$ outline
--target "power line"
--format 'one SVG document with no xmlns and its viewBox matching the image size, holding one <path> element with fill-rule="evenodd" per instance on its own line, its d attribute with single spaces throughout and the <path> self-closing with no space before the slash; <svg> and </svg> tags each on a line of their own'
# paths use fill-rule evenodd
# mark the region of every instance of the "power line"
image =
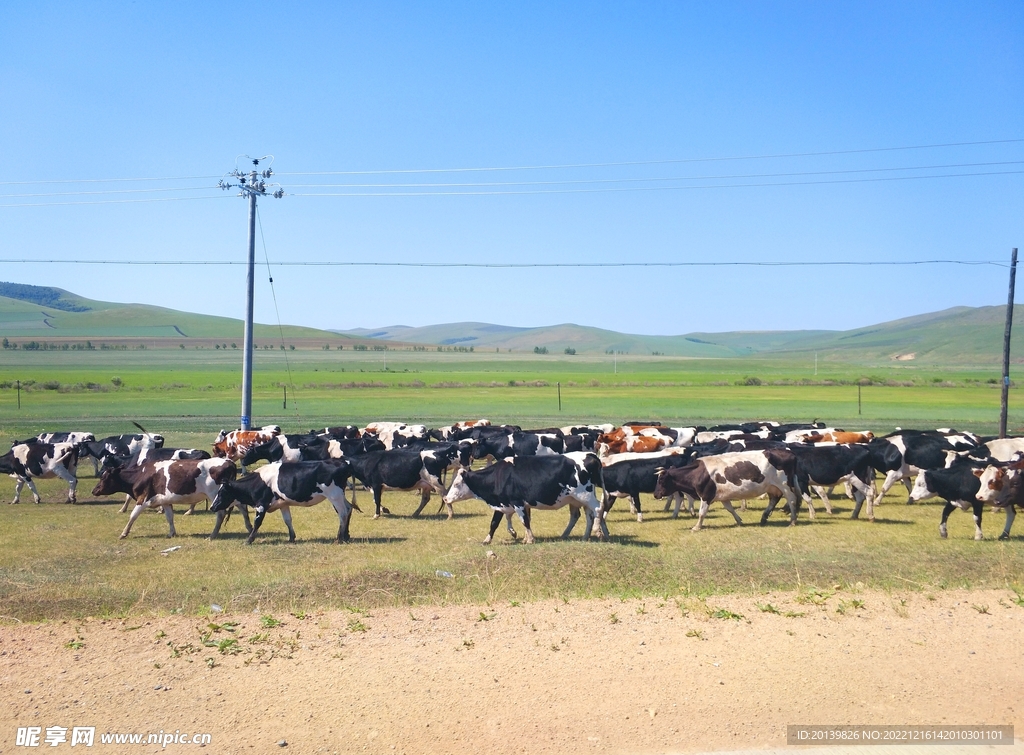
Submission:
<svg viewBox="0 0 1024 755">
<path fill-rule="evenodd" d="M 345 171 L 319 171 L 278 173 L 278 175 L 358 175 L 475 172 L 541 170 L 676 164 L 731 161 L 777 159 L 804 157 L 832 156 L 946 148 L 1021 143 L 1024 139 L 999 139 L 872 148 L 734 156 L 650 160 L 640 161 L 618 161 L 568 164 L 547 164 L 512 166 L 440 168 L 396 169 Z M 57 184 L 212 180 L 222 178 L 222 175 L 179 176 L 118 178 L 42 179 L 31 180 L 0 181 L 0 185 L 40 185 Z"/>
<path fill-rule="evenodd" d="M 277 175 L 354 175 L 471 172 L 565 169 L 630 166 L 729 161 L 774 159 L 858 154 L 984 145 L 1017 143 L 1024 142 L 1024 138 L 977 141 L 845 150 L 716 157 L 590 163 L 483 167 L 343 171 L 290 172 Z"/>
<path fill-rule="evenodd" d="M 695 186 L 668 186 L 616 187 L 585 189 L 546 189 L 515 191 L 472 191 L 424 192 L 322 192 L 292 193 L 291 196 L 310 197 L 409 197 L 432 196 L 479 196 L 608 193 L 615 193 L 639 191 L 687 191 L 711 189 L 752 188 L 863 183 L 988 176 L 997 175 L 1018 175 L 1024 171 L 986 171 L 982 172 L 925 175 L 919 176 L 886 177 L 811 181 L 793 181 L 760 183 L 714 184 Z"/>
<path fill-rule="evenodd" d="M 445 183 L 355 184 L 288 184 L 293 187 L 304 188 L 427 188 L 529 186 L 654 182 L 742 179 L 755 178 L 790 177 L 852 174 L 886 172 L 1014 165 L 1024 164 L 1024 160 L 930 165 L 819 171 L 812 171 L 696 176 L 607 178 L 601 179 L 575 179 L 540 181 Z"/>
<path fill-rule="evenodd" d="M 928 260 L 851 260 L 829 261 L 685 261 L 663 262 L 656 261 L 624 262 L 554 262 L 542 263 L 498 262 L 484 263 L 462 262 L 396 262 L 364 261 L 283 261 L 275 263 L 278 267 L 375 267 L 398 268 L 441 268 L 523 269 L 540 268 L 660 268 L 693 267 L 885 267 L 937 265 L 984 266 L 1007 267 L 1005 262 L 985 260 L 932 259 Z M 72 259 L 0 259 L 0 264 L 61 264 L 137 266 L 242 266 L 248 262 L 233 260 L 94 260 Z"/>
<path fill-rule="evenodd" d="M 220 188 L 214 185 L 193 187 L 171 187 L 140 189 L 129 189 L 86 191 L 40 193 L 5 194 L 0 194 L 0 199 L 17 198 L 43 197 L 75 196 L 149 193 L 179 191 L 187 191 L 210 190 Z"/>
<path fill-rule="evenodd" d="M 129 204 L 202 200 L 227 198 L 222 193 L 217 195 L 194 197 L 173 197 L 145 199 L 104 200 L 90 201 L 46 202 L 28 203 L 0 204 L 0 208 L 31 207 L 44 207 L 90 205 Z"/>
</svg>

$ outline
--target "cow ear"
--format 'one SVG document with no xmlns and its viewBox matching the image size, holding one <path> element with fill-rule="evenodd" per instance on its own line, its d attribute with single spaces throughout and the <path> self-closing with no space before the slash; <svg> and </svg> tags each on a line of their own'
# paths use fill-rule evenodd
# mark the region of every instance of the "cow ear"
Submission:
<svg viewBox="0 0 1024 755">
<path fill-rule="evenodd" d="M 973 475 L 979 478 L 981 477 L 985 470 L 981 469 L 975 469 L 971 471 L 975 474 Z"/>
</svg>

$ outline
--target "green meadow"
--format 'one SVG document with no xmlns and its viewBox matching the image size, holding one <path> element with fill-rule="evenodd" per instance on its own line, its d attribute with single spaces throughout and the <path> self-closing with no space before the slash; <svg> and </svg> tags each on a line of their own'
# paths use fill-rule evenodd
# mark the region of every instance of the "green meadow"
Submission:
<svg viewBox="0 0 1024 755">
<path fill-rule="evenodd" d="M 62 504 L 65 487 L 58 481 L 42 481 L 44 504 L 0 505 L 0 616 L 19 621 L 172 612 L 203 614 L 215 603 L 229 610 L 306 611 L 318 608 L 620 596 L 684 596 L 724 592 L 869 586 L 895 592 L 961 586 L 1007 586 L 1024 590 L 1024 536 L 975 543 L 969 516 L 953 513 L 949 540 L 938 539 L 939 504 L 906 506 L 902 487 L 889 493 L 874 524 L 849 519 L 849 501 L 839 499 L 834 513 L 789 529 L 779 513 L 768 527 L 737 527 L 716 503 L 706 531 L 691 534 L 687 515 L 674 521 L 646 496 L 646 520 L 639 525 L 620 501 L 609 517 L 611 543 L 559 542 L 566 514 L 539 512 L 534 516 L 538 545 L 513 545 L 501 529 L 493 546 L 481 546 L 490 514 L 480 501 L 458 503 L 456 520 L 411 516 L 416 496 L 386 492 L 385 501 L 396 515 L 378 520 L 355 512 L 349 545 L 331 543 L 338 524 L 329 506 L 294 511 L 298 542 L 289 546 L 280 516 L 270 515 L 256 544 L 246 548 L 240 519 L 232 518 L 221 541 L 207 541 L 213 515 L 176 516 L 179 538 L 170 542 L 162 515 L 146 512 L 126 541 L 117 540 L 127 516 L 116 513 L 123 499 L 94 499 L 91 465 L 84 464 L 77 507 Z M 306 345 L 293 349 L 260 349 L 255 354 L 254 423 L 279 424 L 289 431 L 379 419 L 402 419 L 434 425 L 478 417 L 536 427 L 580 422 L 655 419 L 676 425 L 762 418 L 826 421 L 852 429 L 947 426 L 993 433 L 998 419 L 999 393 L 993 369 L 884 365 L 867 368 L 827 359 L 814 363 L 779 358 L 694 359 L 642 356 L 331 350 Z M 131 431 L 132 420 L 166 436 L 169 445 L 208 448 L 217 429 L 238 426 L 241 353 L 228 347 L 0 351 L 0 443 L 46 430 L 81 429 L 100 435 Z M 1024 427 L 1024 410 L 1011 390 L 1011 428 Z M 1003 516 L 986 513 L 985 530 L 991 539 L 1001 530 Z M 755 501 L 742 518 L 756 525 L 763 502 Z M 12 500 L 13 482 L 0 479 L 0 500 Z M 369 494 L 359 490 L 358 501 L 365 512 L 372 503 Z M 162 556 L 172 543 L 183 549 Z"/>
<path fill-rule="evenodd" d="M 838 361 L 811 362 L 784 358 L 700 359 L 656 356 L 550 355 L 393 350 L 359 351 L 306 347 L 255 351 L 253 423 L 278 424 L 292 432 L 314 427 L 386 419 L 446 424 L 453 420 L 481 417 L 528 426 L 546 426 L 595 421 L 620 423 L 632 419 L 656 419 L 676 425 L 765 418 L 789 421 L 820 419 L 846 427 L 887 431 L 895 427 L 955 427 L 993 433 L 998 421 L 998 373 L 990 368 L 889 365 L 865 367 Z M 208 433 L 237 425 L 240 404 L 241 352 L 228 348 L 47 351 L 4 350 L 0 355 L 0 436 L 15 437 L 44 429 L 83 428 L 101 434 L 127 431 L 133 419 L 156 432 Z M 1024 406 L 1015 403 L 1015 390 L 1011 392 L 1010 426 L 1024 428 Z M 18 408 L 17 381 L 23 385 Z"/>
</svg>

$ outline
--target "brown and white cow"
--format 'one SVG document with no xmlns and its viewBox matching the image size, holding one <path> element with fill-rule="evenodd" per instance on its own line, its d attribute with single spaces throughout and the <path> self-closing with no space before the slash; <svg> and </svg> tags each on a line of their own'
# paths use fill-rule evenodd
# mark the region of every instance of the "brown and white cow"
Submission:
<svg viewBox="0 0 1024 755">
<path fill-rule="evenodd" d="M 858 432 L 837 430 L 812 432 L 802 436 L 802 442 L 810 444 L 826 443 L 847 444 L 865 444 L 870 442 L 874 438 L 874 434 L 869 431 Z"/>
<path fill-rule="evenodd" d="M 255 430 L 235 430 L 231 431 L 221 430 L 213 445 L 213 456 L 220 458 L 225 458 L 235 461 L 240 460 L 249 450 L 266 442 L 281 433 L 281 427 L 272 425 Z"/>
<path fill-rule="evenodd" d="M 103 496 L 123 492 L 130 494 L 137 502 L 120 537 L 126 538 L 136 520 L 145 508 L 162 509 L 169 525 L 169 537 L 175 537 L 173 504 L 192 505 L 204 499 L 214 500 L 222 485 L 234 479 L 237 473 L 237 468 L 233 461 L 225 459 L 209 459 L 205 460 L 178 460 L 145 462 L 139 466 L 105 465 L 92 495 Z"/>
<path fill-rule="evenodd" d="M 690 496 L 701 501 L 697 522 L 692 529 L 695 533 L 701 529 L 709 507 L 713 501 L 720 500 L 739 526 L 743 523 L 730 501 L 751 499 L 766 494 L 773 499 L 785 497 L 791 512 L 791 525 L 795 524 L 799 487 L 796 477 L 797 458 L 791 452 L 781 449 L 768 450 L 730 453 L 700 458 L 685 467 L 663 469 L 658 476 L 654 497 L 660 499 L 677 492 Z"/>
<path fill-rule="evenodd" d="M 46 479 L 57 477 L 68 482 L 67 502 L 76 503 L 77 470 L 78 452 L 76 443 L 43 443 L 32 440 L 24 442 L 16 442 L 8 453 L 0 458 L 0 474 L 7 474 L 16 480 L 15 496 L 11 504 L 19 504 L 22 488 L 27 483 L 32 493 L 35 504 L 41 503 L 41 499 L 33 481 L 36 478 Z"/>
</svg>

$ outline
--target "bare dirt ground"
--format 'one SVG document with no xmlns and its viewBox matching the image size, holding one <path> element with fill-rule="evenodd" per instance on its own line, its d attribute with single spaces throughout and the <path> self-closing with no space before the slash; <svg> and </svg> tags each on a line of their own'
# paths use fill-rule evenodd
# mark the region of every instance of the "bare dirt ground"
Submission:
<svg viewBox="0 0 1024 755">
<path fill-rule="evenodd" d="M 101 746 L 100 732 L 207 732 L 213 739 L 202 752 L 239 753 L 291 751 L 351 753 L 664 753 L 785 747 L 786 724 L 1018 724 L 1024 704 L 1024 611 L 1010 591 L 950 591 L 896 595 L 867 591 L 817 595 L 810 602 L 793 594 L 678 600 L 604 600 L 393 609 L 274 617 L 280 625 L 254 614 L 200 618 L 171 616 L 0 627 L 0 753 L 35 751 L 14 745 L 17 726 L 97 726 L 96 752 L 189 752 L 196 745 Z M 780 614 L 762 611 L 770 603 Z"/>
</svg>

